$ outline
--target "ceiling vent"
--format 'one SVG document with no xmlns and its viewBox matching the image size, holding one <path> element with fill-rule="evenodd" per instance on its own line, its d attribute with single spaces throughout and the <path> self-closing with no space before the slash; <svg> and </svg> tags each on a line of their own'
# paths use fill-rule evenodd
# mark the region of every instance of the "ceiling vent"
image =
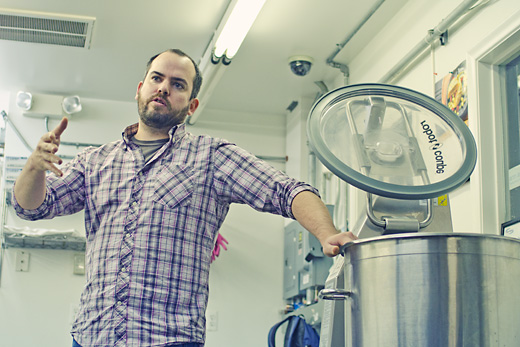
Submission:
<svg viewBox="0 0 520 347">
<path fill-rule="evenodd" d="M 7 40 L 21 42 L 47 44 L 73 47 L 77 47 L 89 49 L 91 41 L 92 31 L 95 20 L 93 17 L 69 16 L 60 14 L 0 9 L 0 40 Z"/>
</svg>

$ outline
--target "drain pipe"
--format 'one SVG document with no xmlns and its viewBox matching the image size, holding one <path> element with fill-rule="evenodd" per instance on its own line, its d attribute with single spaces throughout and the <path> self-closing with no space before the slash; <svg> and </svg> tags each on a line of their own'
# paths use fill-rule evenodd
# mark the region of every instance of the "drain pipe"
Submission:
<svg viewBox="0 0 520 347">
<path fill-rule="evenodd" d="M 374 5 L 367 15 L 363 19 L 360 23 L 348 36 L 342 43 L 338 44 L 335 51 L 327 58 L 326 63 L 330 66 L 338 69 L 343 73 L 344 77 L 344 84 L 347 85 L 349 84 L 349 67 L 345 64 L 339 63 L 334 61 L 334 59 L 343 49 L 358 32 L 366 23 L 380 7 L 386 0 L 380 0 Z"/>
<path fill-rule="evenodd" d="M 429 33 L 404 57 L 389 71 L 380 79 L 380 83 L 391 83 L 395 81 L 403 71 L 405 67 L 411 63 L 415 59 L 428 48 L 429 48 L 434 41 L 442 36 L 448 29 L 451 26 L 465 14 L 472 9 L 475 4 L 481 0 L 465 0 L 453 11 L 433 29 L 429 31 Z"/>
</svg>

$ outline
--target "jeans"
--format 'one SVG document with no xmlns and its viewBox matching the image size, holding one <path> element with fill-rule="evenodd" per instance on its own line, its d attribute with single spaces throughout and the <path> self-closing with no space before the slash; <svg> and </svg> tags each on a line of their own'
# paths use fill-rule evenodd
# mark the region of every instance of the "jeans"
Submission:
<svg viewBox="0 0 520 347">
<path fill-rule="evenodd" d="M 195 343 L 183 343 L 185 344 L 176 345 L 172 345 L 172 347 L 203 347 L 203 344 Z M 82 347 L 73 339 L 73 342 L 72 347 Z"/>
</svg>

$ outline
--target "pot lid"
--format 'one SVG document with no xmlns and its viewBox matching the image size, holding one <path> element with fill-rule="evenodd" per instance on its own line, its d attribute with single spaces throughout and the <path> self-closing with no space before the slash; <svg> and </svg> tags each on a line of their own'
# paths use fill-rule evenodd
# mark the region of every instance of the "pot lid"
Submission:
<svg viewBox="0 0 520 347">
<path fill-rule="evenodd" d="M 476 147 L 474 139 L 466 124 L 446 106 L 421 93 L 401 87 L 379 84 L 362 84 L 342 87 L 328 93 L 319 99 L 311 109 L 307 129 L 310 144 L 317 157 L 333 173 L 345 181 L 367 192 L 382 196 L 399 199 L 425 199 L 438 197 L 452 190 L 467 181 L 476 164 Z"/>
</svg>

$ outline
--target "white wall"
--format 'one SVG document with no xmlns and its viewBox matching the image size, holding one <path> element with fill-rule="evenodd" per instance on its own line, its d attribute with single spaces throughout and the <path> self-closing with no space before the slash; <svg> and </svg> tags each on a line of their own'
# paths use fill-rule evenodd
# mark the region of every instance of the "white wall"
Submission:
<svg viewBox="0 0 520 347">
<path fill-rule="evenodd" d="M 282 291 L 283 217 L 259 213 L 246 206 L 233 205 L 221 230 L 222 234 L 229 242 L 228 251 L 223 251 L 212 267 L 210 278 L 210 300 L 208 312 L 217 315 L 217 330 L 208 332 L 207 347 L 233 346 L 242 347 L 247 340 L 247 346 L 264 346 L 269 328 L 281 318 L 279 311 L 284 308 Z M 22 249 L 30 254 L 29 272 L 15 272 L 15 263 L 17 248 L 8 248 L 5 253 L 0 289 L 0 345 L 8 347 L 30 346 L 49 347 L 71 346 L 71 340 L 69 332 L 71 311 L 77 306 L 84 281 L 83 276 L 73 275 L 73 256 L 79 252 L 59 250 Z M 239 118 L 244 122 L 242 126 L 233 121 L 238 115 L 220 111 L 207 109 L 195 127 L 189 127 L 189 131 L 223 137 L 260 156 L 285 157 L 285 118 L 281 116 L 242 113 Z M 103 143 L 118 139 L 125 126 L 137 121 L 136 102 L 113 102 L 101 100 L 82 99 L 83 111 L 72 118 L 61 140 L 69 142 Z M 29 222 L 18 219 L 12 210 L 8 212 L 6 224 L 16 226 L 29 226 L 33 228 L 60 229 L 75 229 L 84 232 L 82 213 L 47 221 Z M 10 105 L 10 117 L 33 148 L 45 131 L 43 120 L 23 117 L 15 105 Z M 24 156 L 30 154 L 11 131 L 7 133 L 6 156 Z M 70 155 L 76 152 L 77 148 L 66 148 L 62 146 L 59 153 Z M 285 162 L 273 162 L 273 166 L 283 170 Z M 55 127 L 58 121 L 52 120 L 49 127 Z"/>
<path fill-rule="evenodd" d="M 73 251 L 24 249 L 30 253 L 30 261 L 29 272 L 15 272 L 15 263 L 16 253 L 19 249 L 9 248 L 5 253 L 2 269 L 2 281 L 0 289 L 0 330 L 2 347 L 21 346 L 71 346 L 71 340 L 69 332 L 71 324 L 71 316 L 73 308 L 77 307 L 80 292 L 84 282 L 83 276 L 73 275 Z"/>
<path fill-rule="evenodd" d="M 421 40 L 427 35 L 429 29 L 436 27 L 451 11 L 459 5 L 462 1 L 438 0 L 440 1 L 416 0 L 408 2 L 404 8 L 388 23 L 384 29 L 369 42 L 365 46 L 349 64 L 350 72 L 350 84 L 379 82 L 382 77 Z M 433 74 L 436 73 L 439 79 L 455 68 L 460 63 L 465 60 L 468 52 L 474 49 L 492 32 L 498 27 L 509 20 L 512 16 L 520 10 L 520 2 L 516 0 L 491 1 L 483 8 L 475 11 L 462 22 L 449 31 L 448 44 L 435 49 L 435 70 L 429 52 L 425 53 L 417 63 L 402 75 L 400 79 L 392 83 L 402 86 L 433 96 Z M 463 232 L 481 232 L 477 224 L 472 222 L 480 219 L 478 214 L 486 212 L 480 210 L 475 204 L 470 188 L 470 184 L 466 184 L 450 194 L 454 231 Z M 487 148 L 477 148 L 481 156 L 491 156 L 495 155 Z M 472 123 L 472 109 L 469 113 L 470 130 L 474 131 L 473 135 L 477 138 L 481 135 L 476 133 Z M 338 76 L 336 80 L 336 86 L 343 85 L 342 76 Z M 487 230 L 484 232 L 499 233 L 499 224 L 495 230 Z M 468 80 L 469 85 L 475 81 Z"/>
</svg>

